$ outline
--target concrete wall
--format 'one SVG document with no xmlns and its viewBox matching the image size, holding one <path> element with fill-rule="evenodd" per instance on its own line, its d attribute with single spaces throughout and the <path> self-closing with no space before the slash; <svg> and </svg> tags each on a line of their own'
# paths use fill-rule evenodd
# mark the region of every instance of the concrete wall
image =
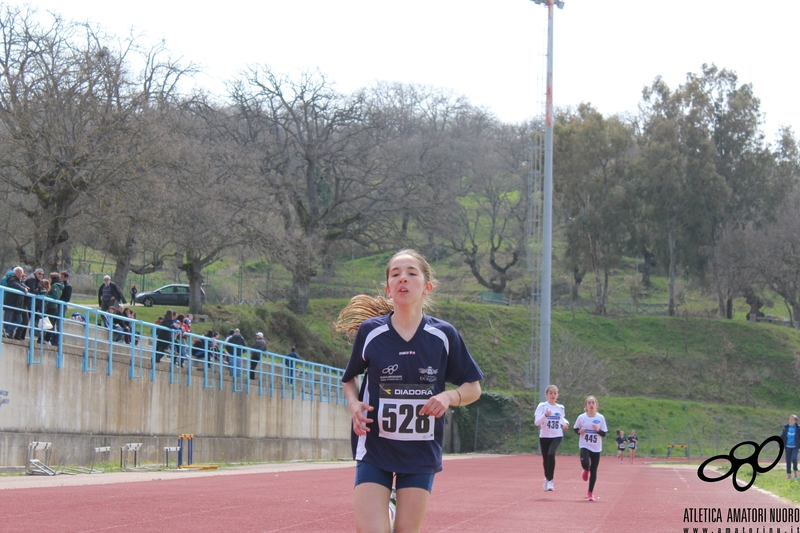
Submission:
<svg viewBox="0 0 800 533">
<path fill-rule="evenodd" d="M 194 434 L 194 461 L 199 463 L 350 458 L 350 413 L 346 406 L 327 402 L 295 400 L 259 394 L 256 386 L 248 393 L 232 392 L 233 382 L 229 376 L 224 377 L 223 390 L 203 388 L 203 370 L 193 371 L 191 387 L 186 385 L 185 370 L 180 383 L 169 384 L 169 364 L 164 361 L 157 366 L 155 382 L 150 380 L 150 361 L 143 361 L 143 378 L 128 378 L 130 358 L 115 353 L 111 376 L 107 375 L 107 354 L 98 350 L 97 372 L 83 372 L 83 349 L 64 345 L 63 369 L 56 369 L 56 348 L 44 347 L 40 364 L 28 365 L 27 344 L 3 339 L 0 354 L 0 388 L 9 391 L 10 403 L 0 408 L 0 466 L 23 466 L 30 441 L 48 441 L 53 443 L 51 464 L 86 465 L 91 463 L 94 446 L 111 445 L 111 461 L 118 461 L 121 445 L 131 442 L 143 442 L 141 461 L 164 462 L 163 446 L 177 446 L 178 434 Z"/>
</svg>

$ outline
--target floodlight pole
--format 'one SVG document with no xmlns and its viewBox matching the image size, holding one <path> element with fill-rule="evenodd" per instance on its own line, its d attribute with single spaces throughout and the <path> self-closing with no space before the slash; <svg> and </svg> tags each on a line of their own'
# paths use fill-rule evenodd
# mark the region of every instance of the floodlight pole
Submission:
<svg viewBox="0 0 800 533">
<path fill-rule="evenodd" d="M 552 277 L 552 208 L 553 186 L 553 34 L 553 23 L 554 5 L 562 9 L 565 3 L 561 0 L 531 0 L 538 4 L 546 5 L 548 10 L 547 61 L 545 122 L 545 144 L 543 194 L 543 225 L 541 287 L 541 325 L 539 367 L 539 389 L 541 401 L 546 401 L 545 391 L 550 382 L 551 299 Z"/>
</svg>

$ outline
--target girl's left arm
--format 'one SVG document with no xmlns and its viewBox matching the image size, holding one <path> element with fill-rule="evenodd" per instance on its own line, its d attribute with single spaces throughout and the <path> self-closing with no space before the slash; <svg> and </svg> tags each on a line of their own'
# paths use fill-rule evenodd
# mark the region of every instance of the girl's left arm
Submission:
<svg viewBox="0 0 800 533">
<path fill-rule="evenodd" d="M 444 415 L 449 407 L 456 407 L 468 405 L 478 400 L 481 394 L 481 389 L 479 381 L 463 383 L 456 389 L 442 392 L 430 398 L 423 407 L 419 413 L 423 415 L 432 415 L 438 418 Z"/>
</svg>

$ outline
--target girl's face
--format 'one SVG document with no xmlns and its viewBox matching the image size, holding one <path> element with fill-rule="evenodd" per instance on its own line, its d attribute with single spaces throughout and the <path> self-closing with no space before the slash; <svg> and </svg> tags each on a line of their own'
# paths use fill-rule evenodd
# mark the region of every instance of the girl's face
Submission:
<svg viewBox="0 0 800 533">
<path fill-rule="evenodd" d="M 552 404 L 556 404 L 555 403 L 558 398 L 558 390 L 554 388 L 549 388 L 546 392 L 546 396 L 548 403 Z"/>
<path fill-rule="evenodd" d="M 792 417 L 790 417 L 789 420 L 789 424 L 791 425 L 795 425 L 796 423 L 795 419 Z"/>
<path fill-rule="evenodd" d="M 597 408 L 597 403 L 596 399 L 592 398 L 591 398 L 586 401 L 585 406 L 586 411 L 590 414 L 594 414 L 596 412 Z"/>
<path fill-rule="evenodd" d="M 387 284 L 385 290 L 387 297 L 392 299 L 396 306 L 413 306 L 422 303 L 424 297 L 432 291 L 432 283 L 426 280 L 418 260 L 410 255 L 400 255 L 393 259 L 388 268 Z"/>
<path fill-rule="evenodd" d="M 634 436 L 635 434 L 635 430 L 631 430 L 630 433 L 631 436 Z"/>
</svg>

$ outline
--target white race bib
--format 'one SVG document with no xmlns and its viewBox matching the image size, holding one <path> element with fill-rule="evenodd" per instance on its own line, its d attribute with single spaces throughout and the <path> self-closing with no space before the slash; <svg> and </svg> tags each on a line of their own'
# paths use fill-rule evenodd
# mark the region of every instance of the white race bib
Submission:
<svg viewBox="0 0 800 533">
<path fill-rule="evenodd" d="M 433 395 L 433 384 L 423 385 L 395 384 L 380 384 L 378 421 L 379 427 L 379 436 L 388 439 L 406 441 L 428 441 L 434 439 L 434 427 L 435 417 L 431 415 L 420 415 L 420 411 L 425 404 Z"/>
</svg>

